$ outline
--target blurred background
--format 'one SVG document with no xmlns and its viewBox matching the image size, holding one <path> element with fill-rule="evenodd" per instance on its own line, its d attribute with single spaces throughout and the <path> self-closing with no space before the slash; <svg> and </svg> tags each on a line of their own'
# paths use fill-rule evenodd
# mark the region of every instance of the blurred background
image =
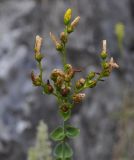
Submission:
<svg viewBox="0 0 134 160">
<path fill-rule="evenodd" d="M 60 58 L 53 45 L 49 37 L 50 30 L 58 36 L 63 29 L 63 14 L 68 7 L 73 9 L 73 13 L 74 17 L 78 15 L 82 18 L 75 32 L 71 34 L 67 50 L 68 54 L 68 62 L 73 64 L 76 67 L 83 67 L 84 70 L 81 76 L 85 76 L 91 70 L 100 71 L 100 61 L 99 54 L 101 51 L 101 41 L 105 38 L 108 42 L 108 52 L 110 56 L 114 57 L 120 66 L 120 70 L 115 70 L 107 81 L 101 83 L 96 88 L 86 91 L 87 95 L 86 101 L 76 107 L 73 112 L 73 116 L 71 119 L 71 123 L 80 128 L 81 132 L 80 136 L 71 142 L 74 149 L 74 160 L 134 160 L 134 0 L 20 0 L 0 0 L 0 160 L 26 160 L 29 147 L 35 145 L 36 133 L 36 129 L 40 120 L 44 120 L 48 127 L 49 132 L 56 126 L 61 123 L 57 113 L 57 105 L 54 97 L 41 94 L 41 89 L 33 87 L 30 78 L 31 69 L 38 71 L 33 56 L 34 39 L 37 34 L 41 35 L 44 39 L 42 51 L 45 56 L 44 63 L 45 74 L 44 78 L 46 81 L 52 68 L 60 68 Z"/>
</svg>

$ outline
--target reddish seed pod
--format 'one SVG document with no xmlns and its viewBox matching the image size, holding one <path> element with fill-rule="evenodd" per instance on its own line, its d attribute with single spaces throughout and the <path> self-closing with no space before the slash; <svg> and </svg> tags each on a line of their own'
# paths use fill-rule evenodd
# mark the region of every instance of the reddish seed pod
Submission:
<svg viewBox="0 0 134 160">
<path fill-rule="evenodd" d="M 69 94 L 70 90 L 69 88 L 65 88 L 61 89 L 61 94 L 64 98 L 65 97 Z"/>
</svg>

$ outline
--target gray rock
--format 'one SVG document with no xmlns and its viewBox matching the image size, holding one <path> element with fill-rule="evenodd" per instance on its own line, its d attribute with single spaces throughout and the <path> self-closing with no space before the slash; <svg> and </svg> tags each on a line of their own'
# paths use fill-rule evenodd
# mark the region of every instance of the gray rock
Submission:
<svg viewBox="0 0 134 160">
<path fill-rule="evenodd" d="M 80 127 L 81 131 L 81 136 L 72 142 L 75 152 L 74 159 L 81 160 L 112 160 L 113 150 L 114 145 L 117 139 L 117 119 L 113 117 L 113 113 L 120 111 L 123 105 L 123 96 L 134 88 L 133 82 L 134 78 L 134 43 L 134 35 L 133 31 L 134 23 L 134 5 L 133 0 L 124 0 L 120 1 L 114 0 L 109 1 L 105 0 L 66 1 L 56 0 L 42 0 L 38 1 L 28 0 L 1 0 L 0 3 L 0 160 L 25 160 L 28 147 L 31 146 L 35 138 L 36 127 L 40 119 L 43 119 L 47 123 L 50 130 L 57 124 L 61 122 L 57 114 L 57 105 L 54 98 L 42 95 L 41 90 L 33 87 L 29 76 L 32 69 L 37 69 L 33 57 L 33 48 L 35 35 L 39 34 L 43 36 L 45 41 L 43 47 L 46 59 L 44 60 L 45 76 L 46 81 L 50 71 L 54 68 L 60 67 L 60 59 L 57 54 L 52 43 L 49 38 L 49 32 L 51 31 L 57 34 L 61 32 L 63 28 L 63 14 L 67 7 L 72 7 L 76 16 L 81 15 L 81 21 L 76 31 L 71 35 L 68 47 L 68 61 L 77 67 L 84 67 L 84 71 L 83 76 L 94 68 L 97 72 L 100 68 L 98 55 L 100 51 L 100 44 L 102 39 L 108 39 L 108 50 L 111 56 L 115 57 L 120 65 L 120 70 L 114 72 L 110 78 L 106 82 L 101 84 L 94 89 L 87 91 L 87 101 L 80 105 L 76 106 L 73 112 L 73 116 L 71 122 Z M 124 49 L 122 54 L 119 52 L 114 31 L 114 25 L 121 20 L 125 24 L 126 32 L 124 42 Z"/>
</svg>

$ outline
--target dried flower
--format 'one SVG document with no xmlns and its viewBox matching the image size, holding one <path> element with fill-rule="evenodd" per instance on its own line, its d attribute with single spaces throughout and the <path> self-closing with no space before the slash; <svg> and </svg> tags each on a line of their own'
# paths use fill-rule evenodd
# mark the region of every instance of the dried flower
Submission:
<svg viewBox="0 0 134 160">
<path fill-rule="evenodd" d="M 39 53 L 41 48 L 42 42 L 42 38 L 38 35 L 36 36 L 35 45 L 35 52 Z"/>
<path fill-rule="evenodd" d="M 64 77 L 62 76 L 58 76 L 55 82 L 55 84 L 58 88 L 62 88 L 62 86 L 64 82 Z"/>
<path fill-rule="evenodd" d="M 115 68 L 119 68 L 119 66 L 114 60 L 112 56 L 109 62 L 108 61 L 109 66 L 109 70 L 110 72 Z"/>
<path fill-rule="evenodd" d="M 51 74 L 51 78 L 54 82 L 57 78 L 57 77 L 61 77 L 64 78 L 65 76 L 64 72 L 60 69 L 54 69 Z"/>
<path fill-rule="evenodd" d="M 80 78 L 76 83 L 76 88 L 79 89 L 84 86 L 85 83 L 85 79 L 84 78 Z"/>
<path fill-rule="evenodd" d="M 82 101 L 85 97 L 86 96 L 85 93 L 77 93 L 79 94 L 74 94 L 73 96 L 73 100 L 75 103 L 79 103 L 82 102 Z"/>
<path fill-rule="evenodd" d="M 63 47 L 63 46 L 57 39 L 55 35 L 50 32 L 50 37 L 52 40 L 55 46 L 58 51 L 62 51 Z"/>
</svg>

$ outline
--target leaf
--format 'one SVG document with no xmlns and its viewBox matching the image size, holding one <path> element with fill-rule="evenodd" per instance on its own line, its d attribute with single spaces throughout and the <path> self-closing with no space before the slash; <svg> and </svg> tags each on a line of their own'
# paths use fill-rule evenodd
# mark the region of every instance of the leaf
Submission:
<svg viewBox="0 0 134 160">
<path fill-rule="evenodd" d="M 65 121 L 66 121 L 70 118 L 71 114 L 71 110 L 70 110 L 66 112 L 60 112 L 62 111 L 59 112 L 62 117 L 64 120 Z"/>
<path fill-rule="evenodd" d="M 67 125 L 66 128 L 66 135 L 68 138 L 72 138 L 78 136 L 80 133 L 80 129 L 76 128 L 72 126 Z"/>
<path fill-rule="evenodd" d="M 64 131 L 62 127 L 59 127 L 55 129 L 50 135 L 51 139 L 55 141 L 58 141 L 63 140 L 65 136 Z"/>
<path fill-rule="evenodd" d="M 60 143 L 55 147 L 54 154 L 57 158 L 59 158 L 63 159 L 64 156 L 64 158 L 68 158 L 72 157 L 73 153 L 72 149 L 71 148 L 68 143 Z"/>
</svg>

